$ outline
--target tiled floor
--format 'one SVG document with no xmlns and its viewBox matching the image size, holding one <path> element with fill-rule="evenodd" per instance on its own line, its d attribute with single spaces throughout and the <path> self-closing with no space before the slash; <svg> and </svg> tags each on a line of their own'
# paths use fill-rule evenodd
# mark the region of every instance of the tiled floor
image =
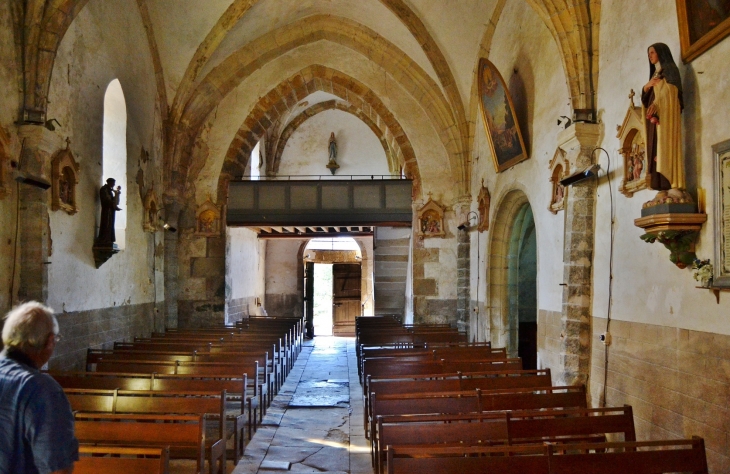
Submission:
<svg viewBox="0 0 730 474">
<path fill-rule="evenodd" d="M 344 338 L 320 336 L 305 343 L 304 348 L 280 392 L 269 409 L 263 423 L 246 448 L 244 456 L 234 470 L 233 474 L 271 474 L 292 471 L 298 472 L 372 474 L 369 449 L 362 426 L 363 409 L 362 394 L 357 373 L 354 338 Z M 349 403 L 346 395 L 349 390 Z"/>
</svg>

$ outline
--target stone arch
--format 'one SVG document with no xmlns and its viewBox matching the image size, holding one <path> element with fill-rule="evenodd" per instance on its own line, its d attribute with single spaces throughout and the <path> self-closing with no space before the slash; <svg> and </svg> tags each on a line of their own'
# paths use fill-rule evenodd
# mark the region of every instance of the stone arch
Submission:
<svg viewBox="0 0 730 474">
<path fill-rule="evenodd" d="M 421 196 L 421 182 L 415 153 L 409 139 L 397 120 L 375 93 L 357 80 L 338 71 L 319 65 L 312 65 L 286 79 L 259 100 L 243 123 L 231 142 L 225 157 L 218 183 L 218 202 L 225 202 L 227 198 L 227 185 L 230 180 L 244 175 L 251 151 L 273 123 L 278 122 L 305 97 L 315 91 L 324 91 L 337 96 L 351 104 L 358 104 L 374 123 L 383 123 L 386 128 L 386 136 L 391 148 L 400 150 L 401 157 L 399 161 L 405 164 L 406 176 L 414 180 L 414 196 Z M 189 176 L 189 183 L 193 183 L 196 176 Z"/>
<path fill-rule="evenodd" d="M 598 26 L 600 22 L 600 2 L 586 2 L 582 0 L 526 0 L 542 19 L 555 39 L 561 56 L 571 96 L 573 109 L 594 109 L 594 96 L 598 70 Z"/>
<path fill-rule="evenodd" d="M 199 84 L 187 104 L 179 122 L 172 129 L 174 136 L 169 150 L 167 168 L 184 171 L 190 168 L 190 143 L 196 137 L 201 126 L 218 103 L 234 88 L 254 72 L 270 61 L 301 46 L 323 40 L 340 44 L 361 54 L 390 74 L 421 106 L 431 121 L 447 151 L 451 168 L 461 193 L 469 187 L 465 180 L 468 170 L 463 154 L 464 144 L 450 106 L 439 86 L 424 70 L 408 59 L 402 51 L 375 32 L 351 20 L 324 15 L 306 18 L 285 27 L 285 31 L 275 30 L 253 41 L 245 48 L 238 50 L 213 69 Z M 265 112 L 273 110 L 265 105 L 271 101 L 277 102 L 282 97 L 275 88 L 258 105 L 257 119 L 269 120 Z M 361 83 L 341 74 L 331 80 L 340 88 L 363 87 Z M 307 95 L 306 84 L 309 78 L 303 77 L 293 84 L 297 97 Z M 282 34 L 288 38 L 287 42 L 281 43 Z M 371 92 L 368 88 L 363 88 L 362 93 Z"/>
<path fill-rule="evenodd" d="M 507 347 L 508 353 L 516 352 L 516 345 L 513 344 L 516 337 L 516 329 L 509 317 L 509 296 L 510 285 L 508 272 L 510 255 L 514 249 L 511 240 L 512 229 L 522 210 L 526 206 L 530 206 L 529 200 L 524 192 L 518 189 L 511 189 L 505 193 L 498 203 L 490 232 L 490 238 L 488 250 L 489 258 L 488 272 L 487 302 L 486 306 L 490 309 L 485 333 L 495 347 Z"/>
<path fill-rule="evenodd" d="M 597 42 L 599 23 L 597 18 L 590 18 L 596 14 L 593 7 L 571 0 L 525 0 L 540 17 L 556 41 L 563 63 L 563 68 L 569 88 L 573 108 L 592 108 L 598 71 L 598 55 Z M 495 31 L 507 0 L 498 0 L 480 43 L 480 50 L 474 62 L 472 77 L 472 84 L 468 115 L 468 143 L 473 144 L 477 125 L 479 121 L 478 113 L 477 74 L 479 58 L 489 56 Z"/>
<path fill-rule="evenodd" d="M 23 51 L 23 66 L 24 76 L 22 85 L 24 92 L 22 121 L 45 120 L 51 76 L 54 64 L 55 56 L 61 41 L 73 20 L 89 0 L 30 0 L 26 3 L 24 11 L 15 11 L 16 29 L 23 31 L 19 37 L 24 38 Z"/>
</svg>

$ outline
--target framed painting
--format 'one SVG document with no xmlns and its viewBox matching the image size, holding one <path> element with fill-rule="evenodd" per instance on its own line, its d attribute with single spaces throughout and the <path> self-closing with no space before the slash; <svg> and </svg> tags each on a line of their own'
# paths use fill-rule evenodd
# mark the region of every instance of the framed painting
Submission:
<svg viewBox="0 0 730 474">
<path fill-rule="evenodd" d="M 730 0 L 676 0 L 680 34 L 681 53 L 683 61 L 687 63 L 699 56 L 730 34 Z"/>
<path fill-rule="evenodd" d="M 715 248 L 714 254 L 715 260 L 713 268 L 713 287 L 730 288 L 730 139 L 713 146 L 714 164 L 714 226 Z"/>
<path fill-rule="evenodd" d="M 522 135 L 519 127 L 511 98 L 500 73 L 492 63 L 485 58 L 481 58 L 478 67 L 478 84 L 479 102 L 486 133 L 489 142 L 496 171 L 501 172 L 528 158 Z"/>
</svg>

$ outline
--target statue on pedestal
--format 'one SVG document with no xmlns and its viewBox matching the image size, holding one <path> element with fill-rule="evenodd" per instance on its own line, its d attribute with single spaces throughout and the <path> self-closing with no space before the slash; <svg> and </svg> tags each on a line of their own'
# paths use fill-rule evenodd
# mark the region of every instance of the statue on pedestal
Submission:
<svg viewBox="0 0 730 474">
<path fill-rule="evenodd" d="M 686 191 L 684 159 L 682 153 L 681 122 L 681 114 L 683 107 L 683 95 L 680 74 L 668 46 L 663 43 L 655 43 L 648 48 L 648 56 L 650 71 L 650 80 L 643 87 L 641 96 L 646 124 L 647 162 L 651 180 L 650 187 L 660 192 L 653 200 L 645 204 L 645 207 L 668 203 L 693 203 L 692 198 Z"/>
</svg>

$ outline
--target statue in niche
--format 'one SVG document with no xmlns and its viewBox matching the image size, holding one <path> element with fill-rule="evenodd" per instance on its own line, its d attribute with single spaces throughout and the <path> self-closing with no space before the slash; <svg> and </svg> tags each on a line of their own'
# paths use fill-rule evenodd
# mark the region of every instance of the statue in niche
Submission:
<svg viewBox="0 0 730 474">
<path fill-rule="evenodd" d="M 74 214 L 78 211 L 76 195 L 76 187 L 79 181 L 78 175 L 80 167 L 76 162 L 70 147 L 70 139 L 67 138 L 67 146 L 55 154 L 51 162 L 52 178 L 52 183 L 51 210 L 62 210 L 70 215 Z"/>
<path fill-rule="evenodd" d="M 552 193 L 549 202 L 548 209 L 551 213 L 556 214 L 560 211 L 565 209 L 566 188 L 559 182 L 567 175 L 566 171 L 570 166 L 565 152 L 562 149 L 558 148 L 549 164 L 551 189 Z"/>
<path fill-rule="evenodd" d="M 60 174 L 58 183 L 59 189 L 59 199 L 61 203 L 68 205 L 73 206 L 72 184 L 71 181 L 73 179 L 71 171 L 69 167 L 64 167 Z"/>
<path fill-rule="evenodd" d="M 150 188 L 145 195 L 143 202 L 144 209 L 145 211 L 143 215 L 143 230 L 149 232 L 154 232 L 158 230 L 158 224 L 159 218 L 158 216 L 160 207 L 155 193 L 152 187 Z"/>
<path fill-rule="evenodd" d="M 210 198 L 197 209 L 196 235 L 207 236 L 218 236 L 220 233 L 221 212 Z"/>
<path fill-rule="evenodd" d="M 332 132 L 329 140 L 328 151 L 329 157 L 329 161 L 326 166 L 331 172 L 333 176 L 339 167 L 336 161 L 337 153 L 337 145 L 334 132 Z"/>
<path fill-rule="evenodd" d="M 683 95 L 680 74 L 668 46 L 663 43 L 655 43 L 647 49 L 650 71 L 650 80 L 643 86 L 641 98 L 646 126 L 646 155 L 650 177 L 650 188 L 660 192 L 647 206 L 671 202 L 677 203 L 692 202 L 692 199 L 686 191 L 684 164 L 681 139 L 681 114 L 683 107 Z"/>
<path fill-rule="evenodd" d="M 99 193 L 101 204 L 101 216 L 99 228 L 99 234 L 97 240 L 97 245 L 108 246 L 112 246 L 116 240 L 115 235 L 115 212 L 121 210 L 118 206 L 120 202 L 121 186 L 114 187 L 116 182 L 114 178 L 108 178 L 105 185 L 101 187 Z"/>
<path fill-rule="evenodd" d="M 478 231 L 480 232 L 489 231 L 489 210 L 491 199 L 491 197 L 487 187 L 484 186 L 484 180 L 482 177 L 481 188 L 477 199 L 478 205 L 479 218 L 478 227 Z"/>
<path fill-rule="evenodd" d="M 445 235 L 444 226 L 444 209 L 431 198 L 429 193 L 429 200 L 418 212 L 418 219 L 419 233 L 420 237 L 440 237 Z"/>
</svg>

